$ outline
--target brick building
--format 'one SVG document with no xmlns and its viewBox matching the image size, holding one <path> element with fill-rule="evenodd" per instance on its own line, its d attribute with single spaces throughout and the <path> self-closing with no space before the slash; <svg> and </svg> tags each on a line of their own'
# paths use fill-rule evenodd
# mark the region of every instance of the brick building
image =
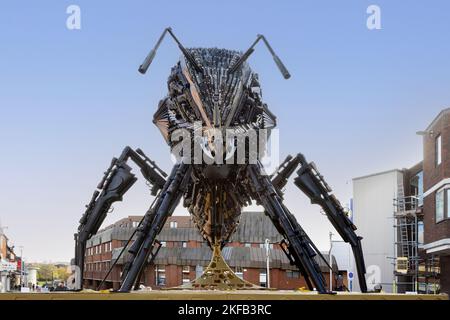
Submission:
<svg viewBox="0 0 450 320">
<path fill-rule="evenodd" d="M 19 283 L 20 272 L 19 272 L 21 260 L 14 252 L 14 247 L 8 244 L 8 238 L 4 232 L 2 227 L 0 225 L 0 292 L 10 291 L 14 286 Z"/>
<path fill-rule="evenodd" d="M 423 192 L 424 230 L 424 244 L 423 248 L 428 256 L 432 255 L 438 257 L 440 264 L 440 286 L 442 292 L 450 293 L 450 108 L 441 111 L 437 117 L 432 122 L 423 133 L 423 151 L 424 155 L 423 164 Z"/>
<path fill-rule="evenodd" d="M 450 108 L 441 111 L 425 130 L 417 133 L 423 136 L 423 160 L 409 169 L 396 169 L 353 179 L 354 219 L 363 240 L 364 255 L 368 266 L 375 265 L 380 267 L 381 279 L 378 280 L 388 292 L 398 292 L 417 291 L 425 293 L 441 292 L 450 293 Z M 379 235 L 381 231 L 386 232 L 382 240 Z M 392 221 L 396 228 L 392 229 Z"/>
<path fill-rule="evenodd" d="M 266 254 L 264 246 L 265 239 L 270 239 L 270 287 L 281 289 L 294 289 L 307 286 L 296 267 L 291 265 L 279 244 L 282 238 L 273 225 L 269 218 L 261 212 L 243 212 L 238 228 L 222 252 L 225 259 L 237 275 L 250 282 L 262 286 L 266 286 Z M 141 281 L 144 285 L 154 288 L 175 287 L 192 280 L 201 275 L 205 267 L 209 264 L 212 252 L 192 222 L 189 216 L 171 216 L 167 221 L 158 238 L 161 243 L 161 248 L 153 263 L 146 266 Z M 110 268 L 112 261 L 118 261 L 102 287 L 118 289 L 120 284 L 120 274 L 122 270 L 125 257 L 117 258 L 141 219 L 141 216 L 129 216 L 100 231 L 87 243 L 84 282 L 85 288 L 97 289 L 100 283 Z M 317 259 L 327 281 L 329 277 L 328 268 L 321 259 Z M 335 275 L 339 270 L 333 257 L 333 271 Z M 328 262 L 328 255 L 324 255 Z M 346 277 L 344 273 L 344 280 L 346 284 Z"/>
</svg>

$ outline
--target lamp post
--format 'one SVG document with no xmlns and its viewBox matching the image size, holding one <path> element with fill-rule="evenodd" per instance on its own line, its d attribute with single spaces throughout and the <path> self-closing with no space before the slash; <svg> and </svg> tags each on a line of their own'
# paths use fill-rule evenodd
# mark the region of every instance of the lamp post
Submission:
<svg viewBox="0 0 450 320">
<path fill-rule="evenodd" d="M 20 287 L 23 287 L 23 269 L 24 265 L 22 264 L 24 264 L 23 253 L 23 246 L 19 246 L 20 250 L 20 257 L 21 261 L 20 272 Z"/>
<path fill-rule="evenodd" d="M 333 288 L 332 283 L 333 272 L 332 267 L 332 254 L 331 256 L 332 248 L 332 243 L 333 245 L 332 239 L 333 233 L 331 232 L 329 232 L 330 246 L 329 253 L 329 257 L 330 273 L 329 280 L 330 292 L 331 292 Z"/>
<path fill-rule="evenodd" d="M 268 239 L 265 240 L 266 258 L 266 278 L 267 288 L 270 288 L 270 240 Z"/>
</svg>

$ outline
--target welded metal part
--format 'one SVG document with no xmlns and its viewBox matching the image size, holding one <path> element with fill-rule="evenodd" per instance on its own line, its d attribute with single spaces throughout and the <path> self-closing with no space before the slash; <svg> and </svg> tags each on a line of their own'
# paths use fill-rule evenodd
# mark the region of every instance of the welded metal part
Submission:
<svg viewBox="0 0 450 320">
<path fill-rule="evenodd" d="M 289 78 L 290 74 L 264 36 L 258 35 L 256 40 L 246 52 L 214 48 L 185 48 L 171 30 L 167 27 L 138 70 L 144 74 L 153 60 L 166 33 L 174 39 L 182 53 L 180 60 L 172 69 L 168 81 L 168 94 L 160 102 L 154 115 L 153 120 L 178 161 L 169 177 L 139 149 L 126 148 L 121 157 L 113 160 L 92 199 L 81 221 L 76 244 L 76 263 L 82 267 L 86 241 L 97 231 L 114 201 L 119 201 L 136 179 L 125 162 L 129 157 L 139 166 L 143 175 L 151 186 L 153 195 L 160 191 L 136 232 L 136 238 L 128 250 L 128 260 L 123 270 L 120 291 L 127 292 L 139 286 L 140 277 L 145 266 L 157 253 L 157 237 L 167 219 L 183 197 L 183 205 L 188 211 L 203 237 L 214 251 L 213 260 L 203 276 L 192 283 L 192 287 L 203 288 L 246 288 L 247 284 L 237 279 L 219 253 L 236 229 L 243 208 L 254 200 L 262 205 L 278 231 L 285 239 L 281 245 L 291 262 L 296 265 L 304 277 L 309 288 L 323 293 L 327 292 L 325 280 L 314 257 L 324 258 L 294 216 L 283 203 L 283 190 L 289 178 L 300 165 L 295 183 L 313 202 L 321 205 L 332 223 L 344 240 L 351 244 L 355 254 L 361 286 L 365 290 L 364 267 L 360 238 L 354 233 L 355 227 L 345 216 L 342 208 L 313 164 L 307 163 L 302 155 L 290 156 L 271 177 L 265 174 L 260 163 L 249 162 L 253 153 L 245 149 L 243 162 L 229 164 L 224 160 L 235 159 L 237 140 L 217 139 L 211 134 L 211 130 L 245 135 L 255 131 L 259 139 L 263 133 L 270 136 L 270 130 L 276 126 L 276 118 L 263 101 L 258 75 L 252 71 L 247 61 L 259 40 L 263 41 L 284 77 Z M 194 154 L 181 148 L 183 141 L 177 136 L 182 128 L 187 135 L 187 141 Z M 203 153 L 199 162 L 195 161 L 195 152 L 198 148 Z M 222 149 L 216 147 L 217 140 L 224 145 Z M 223 162 L 215 163 L 211 161 L 219 158 Z M 258 153 L 265 154 L 264 148 Z"/>
<path fill-rule="evenodd" d="M 303 155 L 299 155 L 301 168 L 297 171 L 297 176 L 294 180 L 295 185 L 308 196 L 313 204 L 317 204 L 321 206 L 331 223 L 343 240 L 351 245 L 356 265 L 360 287 L 362 292 L 367 292 L 367 286 L 365 276 L 366 271 L 362 247 L 361 243 L 362 237 L 357 236 L 355 232 L 357 228 L 349 218 L 344 209 L 332 192 L 331 188 L 325 181 L 323 177 L 318 170 L 314 163 L 308 163 Z"/>
<path fill-rule="evenodd" d="M 78 232 L 75 235 L 75 265 L 79 267 L 79 272 L 83 275 L 86 243 L 94 234 L 96 234 L 111 208 L 114 202 L 121 201 L 124 195 L 133 185 L 137 179 L 131 171 L 131 167 L 127 165 L 128 158 L 138 165 L 144 177 L 152 187 L 151 194 L 155 194 L 165 185 L 164 172 L 151 162 L 151 160 L 140 151 L 140 154 L 129 147 L 126 147 L 119 158 L 113 158 L 111 164 L 105 173 L 91 199 L 90 203 L 86 206 L 86 210 L 79 222 Z"/>
<path fill-rule="evenodd" d="M 201 276 L 194 280 L 181 286 L 180 286 L 173 289 L 187 289 L 210 290 L 233 290 L 240 289 L 238 290 L 246 289 L 250 290 L 261 289 L 265 289 L 265 288 L 255 285 L 238 277 L 228 265 L 223 258 L 221 251 L 221 244 L 216 244 L 212 248 L 213 252 L 211 261 Z"/>
<path fill-rule="evenodd" d="M 269 178 L 262 170 L 262 165 L 248 165 L 248 174 L 254 196 L 264 208 L 266 213 L 270 218 L 279 232 L 283 235 L 288 242 L 287 251 L 303 275 L 310 290 L 316 289 L 322 293 L 327 293 L 326 283 L 319 266 L 314 257 L 318 254 L 305 232 L 296 221 L 295 217 L 291 214 L 283 204 L 281 198 L 277 193 L 272 183 Z"/>
</svg>

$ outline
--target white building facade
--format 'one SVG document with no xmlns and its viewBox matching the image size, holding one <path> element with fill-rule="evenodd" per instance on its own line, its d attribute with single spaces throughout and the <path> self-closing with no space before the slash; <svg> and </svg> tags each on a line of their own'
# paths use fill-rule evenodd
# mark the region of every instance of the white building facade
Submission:
<svg viewBox="0 0 450 320">
<path fill-rule="evenodd" d="M 399 169 L 383 172 L 353 179 L 353 222 L 358 227 L 357 234 L 363 237 L 362 244 L 367 271 L 366 276 L 367 284 L 369 290 L 373 290 L 376 285 L 381 285 L 384 292 L 393 292 L 394 286 L 394 277 L 395 237 L 393 215 L 393 204 L 398 192 L 398 186 L 403 182 L 403 173 Z M 354 291 L 359 291 L 359 285 L 357 281 L 354 281 Z"/>
</svg>

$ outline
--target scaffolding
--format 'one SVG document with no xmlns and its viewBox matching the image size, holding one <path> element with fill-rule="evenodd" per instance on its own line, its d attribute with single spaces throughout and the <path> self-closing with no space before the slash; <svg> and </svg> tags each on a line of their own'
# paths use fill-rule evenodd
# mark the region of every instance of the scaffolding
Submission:
<svg viewBox="0 0 450 320">
<path fill-rule="evenodd" d="M 419 197 L 415 196 L 405 196 L 403 192 L 403 186 L 400 184 L 397 198 L 394 199 L 394 214 L 395 246 L 394 250 L 395 254 L 395 267 L 394 269 L 395 283 L 397 290 L 405 292 L 408 291 L 418 291 L 419 265 L 420 258 L 419 253 L 419 241 L 418 237 L 419 231 L 419 221 L 422 221 L 422 211 L 419 205 Z"/>
<path fill-rule="evenodd" d="M 397 198 L 394 199 L 394 237 L 395 241 L 394 250 L 395 254 L 394 261 L 394 282 L 395 292 L 400 292 L 435 293 L 439 293 L 439 275 L 440 273 L 438 256 L 427 256 L 421 248 L 422 239 L 420 239 L 420 226 L 423 226 L 423 221 L 422 198 L 419 196 L 405 196 L 403 185 L 401 179 L 398 184 Z"/>
<path fill-rule="evenodd" d="M 418 282 L 418 293 L 434 294 L 438 294 L 440 291 L 440 284 L 439 279 L 440 271 L 439 256 L 432 255 L 432 256 L 428 258 L 423 260 L 419 263 Z"/>
</svg>

